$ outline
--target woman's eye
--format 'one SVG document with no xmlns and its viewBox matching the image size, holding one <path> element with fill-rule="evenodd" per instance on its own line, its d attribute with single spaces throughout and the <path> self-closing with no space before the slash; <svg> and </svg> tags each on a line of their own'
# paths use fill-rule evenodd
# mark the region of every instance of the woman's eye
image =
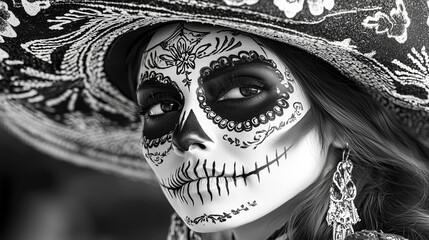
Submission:
<svg viewBox="0 0 429 240">
<path fill-rule="evenodd" d="M 175 102 L 169 101 L 165 101 L 167 102 L 163 102 L 156 104 L 149 108 L 148 112 L 147 112 L 149 116 L 158 116 L 169 112 L 181 110 L 181 105 Z"/>
<path fill-rule="evenodd" d="M 225 100 L 228 99 L 232 99 L 249 98 L 258 95 L 261 91 L 261 89 L 253 87 L 237 87 L 230 90 L 221 96 L 218 100 L 219 101 Z"/>
</svg>

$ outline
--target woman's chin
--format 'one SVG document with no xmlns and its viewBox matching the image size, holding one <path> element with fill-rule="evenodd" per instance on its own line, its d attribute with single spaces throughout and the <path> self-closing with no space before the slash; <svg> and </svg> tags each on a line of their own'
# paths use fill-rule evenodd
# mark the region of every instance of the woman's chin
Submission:
<svg viewBox="0 0 429 240">
<path fill-rule="evenodd" d="M 203 203 L 204 205 L 199 204 L 194 206 L 181 203 L 169 199 L 177 213 L 191 230 L 201 233 L 221 232 L 241 227 L 263 218 L 266 215 L 274 211 L 282 205 L 283 201 L 276 201 L 268 203 L 262 199 L 254 199 L 250 201 L 244 201 L 240 198 L 231 198 L 217 199 L 217 201 Z"/>
<path fill-rule="evenodd" d="M 266 213 L 260 209 L 256 202 L 242 203 L 237 204 L 233 204 L 226 206 L 222 204 L 211 204 L 214 206 L 207 206 L 207 205 L 194 208 L 195 209 L 186 208 L 176 209 L 179 215 L 190 229 L 196 232 L 204 233 L 224 231 L 242 226 L 259 218 Z"/>
<path fill-rule="evenodd" d="M 192 231 L 200 233 L 208 233 L 221 232 L 233 229 L 234 228 L 241 226 L 240 222 L 235 225 L 231 223 L 217 224 L 209 223 L 205 223 L 207 224 L 197 226 L 193 226 L 187 225 Z"/>
<path fill-rule="evenodd" d="M 193 231 L 200 233 L 204 233 L 221 232 L 241 227 L 245 225 L 258 219 L 260 215 L 256 214 L 242 214 L 242 216 L 237 216 L 239 215 L 234 216 L 226 221 L 220 222 L 216 220 L 212 221 L 210 218 L 203 222 L 200 222 L 197 224 L 189 222 L 189 218 L 187 222 L 186 220 L 188 219 L 183 219 L 188 227 Z"/>
</svg>

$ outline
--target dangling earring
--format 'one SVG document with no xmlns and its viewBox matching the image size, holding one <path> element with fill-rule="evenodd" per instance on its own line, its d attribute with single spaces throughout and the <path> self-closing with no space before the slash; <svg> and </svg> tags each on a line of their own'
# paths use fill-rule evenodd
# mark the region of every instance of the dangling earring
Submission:
<svg viewBox="0 0 429 240">
<path fill-rule="evenodd" d="M 338 162 L 337 168 L 333 176 L 333 182 L 330 189 L 330 202 L 326 220 L 329 226 L 333 226 L 333 240 L 344 240 L 346 236 L 350 235 L 354 232 L 353 225 L 360 221 L 354 202 L 356 195 L 356 187 L 351 178 L 352 174 L 353 165 L 350 159 L 349 160 L 350 150 L 347 143 L 342 155 L 342 161 Z"/>
</svg>

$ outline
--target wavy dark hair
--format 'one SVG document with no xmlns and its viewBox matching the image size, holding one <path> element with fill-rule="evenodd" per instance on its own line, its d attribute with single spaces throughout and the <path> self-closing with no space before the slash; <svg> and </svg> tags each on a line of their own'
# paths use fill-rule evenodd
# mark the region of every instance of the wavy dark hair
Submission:
<svg viewBox="0 0 429 240">
<path fill-rule="evenodd" d="M 346 77 L 333 67 L 317 57 L 294 47 L 281 43 L 264 39 L 263 42 L 281 56 L 308 96 L 312 105 L 311 111 L 322 142 L 324 136 L 328 131 L 348 142 L 351 150 L 351 158 L 354 165 L 353 177 L 357 190 L 357 195 L 355 202 L 361 221 L 354 226 L 354 230 L 376 230 L 400 235 L 413 240 L 422 240 L 429 239 L 429 148 L 406 130 L 389 110 L 388 111 L 365 90 L 353 81 Z M 334 168 L 327 174 L 291 200 L 293 211 L 287 222 L 287 232 L 290 240 L 319 240 L 332 238 L 332 228 L 328 226 L 325 220 L 329 202 L 329 191 Z M 341 149 L 336 149 L 336 156 L 341 160 Z"/>
<path fill-rule="evenodd" d="M 322 144 L 328 144 L 322 140 L 328 132 L 348 142 L 351 152 L 350 157 L 354 165 L 353 178 L 357 188 L 357 195 L 355 202 L 361 221 L 353 227 L 357 231 L 366 229 L 396 234 L 415 240 L 429 240 L 429 147 L 417 139 L 397 120 L 392 112 L 388 111 L 363 88 L 321 59 L 300 49 L 272 40 L 257 38 L 276 52 L 284 61 L 309 98 L 312 106 L 310 110 Z M 285 230 L 289 240 L 319 240 L 332 239 L 332 227 L 328 226 L 325 219 L 329 203 L 329 191 L 335 169 L 333 169 L 288 202 L 288 206 L 291 206 L 292 214 L 285 220 L 288 224 Z M 141 45 L 134 44 L 128 54 L 128 78 L 134 92 L 136 77 L 138 70 L 133 62 L 140 57 Z M 157 26 L 146 32 L 137 40 L 144 45 L 149 40 Z M 341 160 L 342 149 L 334 149 L 337 161 Z"/>
</svg>

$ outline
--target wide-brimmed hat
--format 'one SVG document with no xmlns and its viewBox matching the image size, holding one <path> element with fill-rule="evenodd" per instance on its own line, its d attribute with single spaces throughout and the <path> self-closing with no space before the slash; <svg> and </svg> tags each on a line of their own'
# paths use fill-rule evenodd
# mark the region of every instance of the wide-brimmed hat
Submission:
<svg viewBox="0 0 429 240">
<path fill-rule="evenodd" d="M 327 61 L 344 74 L 366 88 L 371 95 L 396 114 L 398 118 L 417 138 L 427 142 L 429 138 L 429 55 L 425 47 L 429 42 L 429 2 L 409 0 L 344 0 L 340 1 L 328 0 L 165 0 L 9 0 L 0 2 L 0 59 L 1 63 L 0 94 L 0 118 L 2 125 L 30 144 L 61 159 L 139 179 L 149 179 L 153 176 L 140 150 L 141 122 L 135 114 L 135 105 L 128 82 L 126 61 L 132 49 L 149 30 L 160 24 L 176 21 L 195 22 L 227 27 L 269 38 L 298 47 Z"/>
</svg>

